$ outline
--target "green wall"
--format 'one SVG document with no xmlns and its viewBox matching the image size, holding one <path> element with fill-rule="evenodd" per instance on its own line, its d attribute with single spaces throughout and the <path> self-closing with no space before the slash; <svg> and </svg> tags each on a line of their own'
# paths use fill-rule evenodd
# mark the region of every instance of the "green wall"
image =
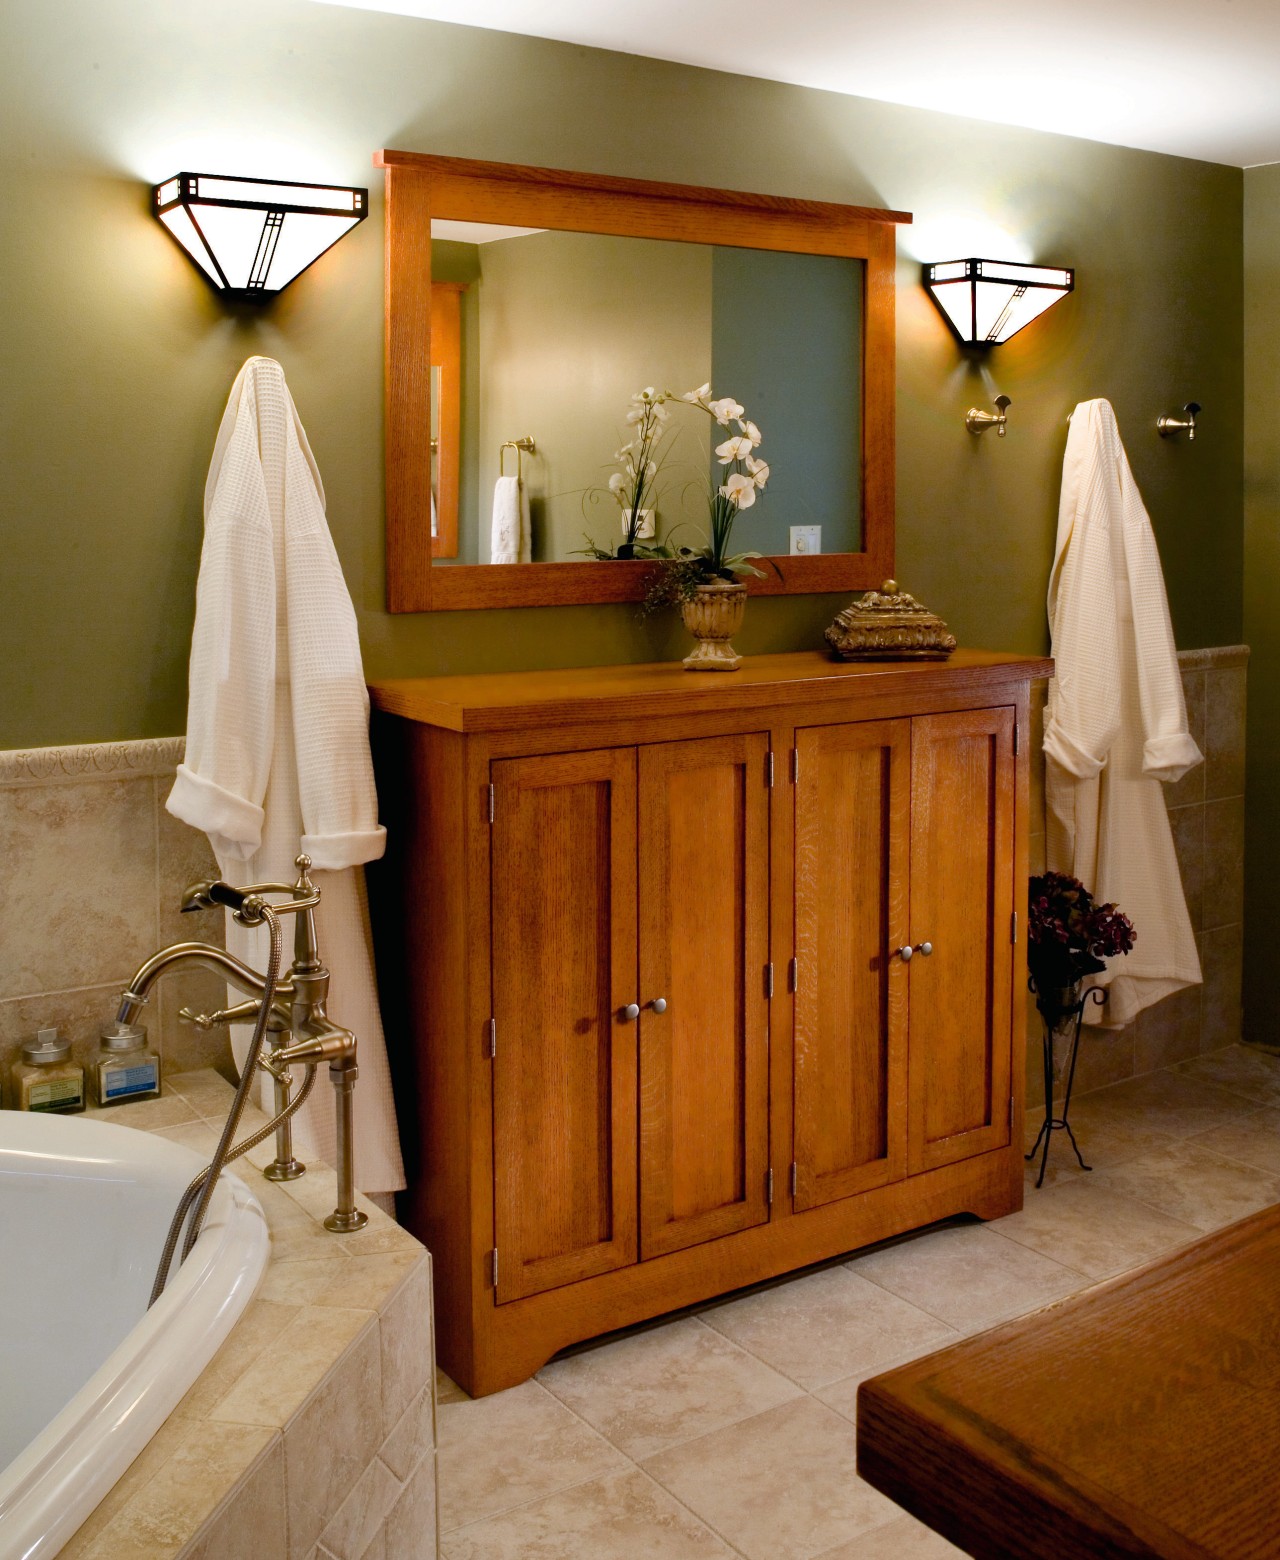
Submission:
<svg viewBox="0 0 1280 1560">
<path fill-rule="evenodd" d="M 1246 809 L 1246 876 L 1244 990 L 1246 1035 L 1261 1042 L 1280 1043 L 1280 1029 L 1275 1018 L 1275 994 L 1268 973 L 1274 963 L 1273 900 L 1280 871 L 1280 724 L 1280 625 L 1275 604 L 1280 597 L 1280 164 L 1246 170 L 1244 233 L 1245 320 L 1244 637 L 1251 650 L 1248 681 Z"/>
<path fill-rule="evenodd" d="M 905 208 L 918 219 L 899 239 L 899 578 L 949 619 L 963 643 L 1039 649 L 1066 415 L 1078 398 L 1111 397 L 1162 544 L 1179 643 L 1188 646 L 1238 640 L 1241 632 L 1241 483 L 1242 181 L 1241 171 L 544 41 L 289 0 L 133 0 L 7 0 L 0 72 L 6 416 L 1 422 L 5 599 L 0 746 L 166 734 L 181 730 L 205 469 L 228 386 L 243 358 L 258 351 L 281 359 L 325 478 L 332 530 L 359 614 L 368 672 L 375 675 L 672 656 L 683 638 L 678 624 L 608 607 L 391 618 L 382 608 L 382 205 L 369 156 L 380 145 Z M 373 215 L 263 315 L 220 305 L 148 212 L 148 184 L 181 168 L 370 184 Z M 1078 266 L 1078 292 L 985 362 L 964 359 L 918 284 L 919 260 L 995 253 Z M 813 644 L 842 600 L 813 597 L 754 602 L 739 647 L 749 652 Z M 1000 391 L 1013 397 L 1009 438 L 974 440 L 962 428 L 965 408 Z M 1204 435 L 1192 448 L 1156 439 L 1153 418 L 1193 398 L 1204 404 Z"/>
</svg>

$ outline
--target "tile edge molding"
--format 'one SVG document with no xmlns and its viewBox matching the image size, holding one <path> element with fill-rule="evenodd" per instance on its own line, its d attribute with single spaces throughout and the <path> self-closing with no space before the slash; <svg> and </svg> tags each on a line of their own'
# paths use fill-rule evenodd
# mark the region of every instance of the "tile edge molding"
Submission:
<svg viewBox="0 0 1280 1560">
<path fill-rule="evenodd" d="M 1247 664 L 1250 656 L 1249 645 L 1236 645 L 1200 648 L 1178 651 L 1177 658 L 1181 670 L 1188 671 Z"/>
<path fill-rule="evenodd" d="M 0 750 L 0 786 L 47 784 L 68 781 L 113 780 L 171 775 L 185 752 L 185 736 L 27 749 Z"/>
</svg>

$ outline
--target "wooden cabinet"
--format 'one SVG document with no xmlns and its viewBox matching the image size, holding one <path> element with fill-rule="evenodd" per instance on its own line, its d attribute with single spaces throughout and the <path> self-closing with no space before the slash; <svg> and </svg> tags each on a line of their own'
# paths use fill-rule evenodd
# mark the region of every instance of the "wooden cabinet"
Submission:
<svg viewBox="0 0 1280 1560">
<path fill-rule="evenodd" d="M 733 677 L 692 677 L 676 665 L 375 683 L 375 755 L 390 849 L 371 879 L 384 1009 L 409 1179 L 406 1221 L 434 1252 L 439 1360 L 473 1394 L 513 1385 L 565 1345 L 962 1211 L 990 1218 L 1021 1206 L 1022 952 L 1014 916 L 1026 875 L 1026 756 L 1018 753 L 1030 679 L 1050 670 L 1046 661 L 962 651 L 947 664 L 847 666 L 810 654 L 753 658 Z"/>
</svg>

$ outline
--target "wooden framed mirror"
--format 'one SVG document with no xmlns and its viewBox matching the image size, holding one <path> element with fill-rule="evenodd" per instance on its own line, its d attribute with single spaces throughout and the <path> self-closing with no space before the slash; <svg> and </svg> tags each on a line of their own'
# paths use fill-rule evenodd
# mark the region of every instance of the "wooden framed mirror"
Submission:
<svg viewBox="0 0 1280 1560">
<path fill-rule="evenodd" d="M 643 597 L 653 564 L 575 555 L 610 545 L 619 518 L 606 489 L 629 395 L 647 384 L 680 392 L 711 380 L 714 396 L 734 396 L 761 427 L 773 476 L 758 509 L 735 524 L 734 548 L 762 551 L 774 565 L 749 585 L 756 595 L 851 590 L 873 587 L 894 572 L 894 226 L 911 218 L 898 212 L 385 150 L 374 155 L 386 176 L 386 533 L 389 610 L 395 612 L 636 601 Z M 533 450 L 515 453 L 532 506 L 532 562 L 492 562 L 486 498 L 507 446 L 532 437 Z M 706 434 L 695 414 L 654 521 L 660 534 L 696 546 L 696 490 L 714 471 Z"/>
</svg>

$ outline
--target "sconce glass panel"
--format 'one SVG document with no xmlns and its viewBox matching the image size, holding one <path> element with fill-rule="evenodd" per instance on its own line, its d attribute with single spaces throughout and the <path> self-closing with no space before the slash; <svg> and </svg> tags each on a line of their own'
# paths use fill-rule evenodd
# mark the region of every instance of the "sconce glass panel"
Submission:
<svg viewBox="0 0 1280 1560">
<path fill-rule="evenodd" d="M 1074 270 L 971 258 L 957 261 L 923 265 L 923 283 L 961 343 L 985 347 L 1006 341 L 1074 289 Z"/>
<path fill-rule="evenodd" d="M 155 214 L 211 282 L 225 296 L 263 301 L 276 295 L 368 214 L 368 189 L 249 179 L 183 172 L 153 187 Z"/>
</svg>

